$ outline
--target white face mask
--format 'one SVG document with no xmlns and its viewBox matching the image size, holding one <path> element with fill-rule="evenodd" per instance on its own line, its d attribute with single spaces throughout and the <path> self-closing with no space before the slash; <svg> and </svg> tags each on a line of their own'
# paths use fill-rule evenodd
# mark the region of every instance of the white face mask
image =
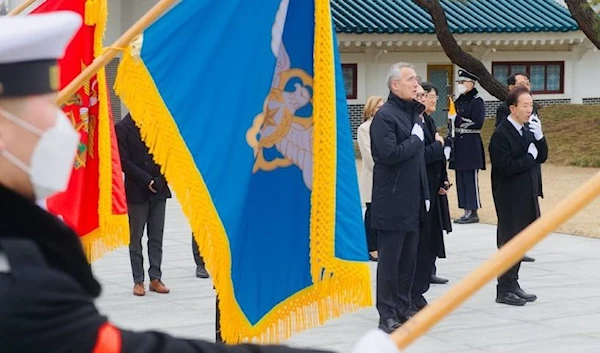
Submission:
<svg viewBox="0 0 600 353">
<path fill-rule="evenodd" d="M 63 112 L 57 109 L 55 125 L 47 130 L 43 131 L 27 122 L 5 111 L 0 108 L 0 115 L 24 129 L 41 137 L 33 150 L 30 167 L 6 150 L 0 151 L 1 155 L 28 175 L 34 190 L 34 194 L 37 200 L 42 200 L 67 189 L 80 139 L 80 135 L 74 129 Z"/>
<path fill-rule="evenodd" d="M 463 84 L 458 84 L 457 86 L 457 90 L 459 94 L 463 94 L 465 93 L 467 89 L 465 85 Z"/>
</svg>

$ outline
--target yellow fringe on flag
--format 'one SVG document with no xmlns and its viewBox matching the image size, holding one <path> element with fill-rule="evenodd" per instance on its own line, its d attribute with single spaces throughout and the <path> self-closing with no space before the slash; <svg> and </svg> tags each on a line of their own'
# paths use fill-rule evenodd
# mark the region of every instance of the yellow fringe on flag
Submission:
<svg viewBox="0 0 600 353">
<path fill-rule="evenodd" d="M 81 238 L 83 247 L 89 262 L 92 262 L 112 250 L 129 244 L 129 222 L 127 214 L 114 215 L 112 207 L 112 184 L 113 172 L 111 136 L 111 125 L 108 102 L 108 88 L 106 82 L 105 68 L 101 68 L 97 73 L 99 110 L 98 123 L 98 147 L 99 169 L 99 203 L 98 207 L 99 227 L 95 230 Z M 99 56 L 103 48 L 103 39 L 106 27 L 108 12 L 107 0 L 87 0 L 85 6 L 86 25 L 88 18 L 93 18 L 95 27 L 94 34 L 94 56 Z"/>
<path fill-rule="evenodd" d="M 103 18 L 101 11 L 98 7 L 101 7 L 101 3 L 105 2 L 105 0 L 86 0 L 85 4 L 84 17 L 84 24 L 88 26 L 92 26 L 97 24 Z"/>
<path fill-rule="evenodd" d="M 372 305 L 370 277 L 370 270 L 367 263 L 342 260 L 335 257 L 335 229 L 337 152 L 336 95 L 334 46 L 330 5 L 329 0 L 315 0 L 314 65 L 314 73 L 313 120 L 314 124 L 313 137 L 314 148 L 313 187 L 311 198 L 311 265 L 313 281 L 316 285 L 320 297 L 334 297 L 333 303 L 321 308 L 322 321 L 326 320 L 331 312 L 335 316 L 363 307 Z M 339 293 L 339 288 L 352 288 L 353 297 L 348 297 L 346 293 Z M 350 308 L 346 307 L 348 303 L 354 303 Z"/>
<path fill-rule="evenodd" d="M 335 259 L 335 189 L 336 131 L 335 114 L 333 42 L 329 9 L 329 0 L 315 0 L 317 26 L 315 35 L 320 45 L 315 48 L 315 169 L 311 222 L 311 253 L 313 264 L 326 269 L 326 276 L 322 279 L 318 269 L 313 271 L 313 279 L 319 284 L 308 287 L 285 300 L 275 307 L 257 323 L 253 327 L 243 313 L 235 298 L 231 276 L 231 258 L 228 237 L 210 194 L 189 150 L 151 75 L 142 60 L 128 50 L 119 66 L 115 90 L 128 107 L 134 120 L 140 129 L 142 137 L 173 190 L 186 216 L 217 290 L 221 320 L 221 335 L 226 343 L 254 342 L 259 343 L 278 343 L 301 331 L 321 325 L 327 320 L 372 305 L 369 268 L 368 264 Z"/>
</svg>

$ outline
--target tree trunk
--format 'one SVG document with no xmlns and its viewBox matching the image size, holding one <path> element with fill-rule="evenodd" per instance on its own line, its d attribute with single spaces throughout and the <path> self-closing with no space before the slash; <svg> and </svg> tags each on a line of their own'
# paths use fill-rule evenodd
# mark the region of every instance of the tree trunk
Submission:
<svg viewBox="0 0 600 353">
<path fill-rule="evenodd" d="M 600 50 L 600 17 L 593 9 L 587 0 L 564 0 L 572 16 L 576 21 L 579 27 L 591 42 Z"/>
<path fill-rule="evenodd" d="M 427 11 L 431 16 L 434 24 L 437 37 L 444 51 L 448 57 L 453 63 L 474 74 L 480 78 L 479 82 L 484 89 L 499 100 L 504 101 L 508 93 L 507 87 L 494 78 L 481 61 L 466 52 L 459 46 L 449 28 L 444 10 L 439 1 L 440 0 L 412 0 L 418 5 Z"/>
</svg>

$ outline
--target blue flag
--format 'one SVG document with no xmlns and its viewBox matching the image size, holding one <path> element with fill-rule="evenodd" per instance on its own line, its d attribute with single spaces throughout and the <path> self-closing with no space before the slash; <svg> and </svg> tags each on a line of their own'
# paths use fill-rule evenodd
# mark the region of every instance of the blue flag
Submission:
<svg viewBox="0 0 600 353">
<path fill-rule="evenodd" d="M 233 343 L 255 339 L 264 343 L 281 341 L 302 330 L 322 324 L 328 319 L 371 305 L 371 296 L 368 255 L 358 193 L 356 170 L 344 86 L 328 0 L 183 0 L 146 30 L 125 55 L 119 68 L 116 90 L 130 110 L 156 160 L 160 164 L 188 219 L 220 298 L 221 334 L 226 342 Z"/>
</svg>

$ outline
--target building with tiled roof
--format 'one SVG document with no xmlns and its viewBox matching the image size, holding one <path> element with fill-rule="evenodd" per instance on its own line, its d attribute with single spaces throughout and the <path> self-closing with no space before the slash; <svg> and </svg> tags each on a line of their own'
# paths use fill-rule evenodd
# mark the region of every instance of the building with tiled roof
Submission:
<svg viewBox="0 0 600 353">
<path fill-rule="evenodd" d="M 560 0 L 441 0 L 452 32 L 461 47 L 482 61 L 503 83 L 511 72 L 526 71 L 530 74 L 535 99 L 543 104 L 579 103 L 600 105 L 600 54 L 579 29 L 568 10 Z M 332 14 L 344 69 L 347 95 L 354 131 L 359 121 L 364 102 L 368 96 L 376 94 L 386 97 L 388 92 L 385 82 L 386 71 L 393 62 L 404 61 L 414 63 L 421 78 L 434 82 L 443 95 L 453 91 L 458 68 L 450 62 L 438 42 L 430 15 L 411 0 L 331 0 Z M 109 45 L 155 4 L 158 0 L 110 0 L 109 14 L 105 43 Z M 490 116 L 494 114 L 498 101 L 481 89 Z M 107 77 L 112 87 L 119 59 L 114 59 L 107 67 Z M 117 119 L 125 114 L 118 98 L 112 93 L 114 114 Z M 440 124 L 445 118 L 446 99 L 439 99 L 437 118 Z M 13 8 L 25 0 L 0 0 L 0 4 Z"/>
<path fill-rule="evenodd" d="M 555 0 L 473 0 L 467 1 L 441 0 L 450 28 L 460 46 L 481 61 L 503 84 L 512 72 L 527 71 L 530 76 L 535 99 L 542 104 L 579 103 L 600 105 L 600 53 L 578 28 L 577 24 L 566 7 Z M 358 124 L 363 105 L 367 97 L 376 94 L 386 96 L 388 92 L 385 82 L 386 71 L 393 62 L 404 61 L 414 63 L 420 76 L 436 85 L 443 95 L 454 90 L 458 67 L 452 64 L 443 51 L 436 37 L 431 16 L 411 0 L 331 0 L 334 22 L 345 72 L 347 96 L 354 124 Z M 478 86 L 486 104 L 489 115 L 494 115 L 498 101 Z M 442 123 L 446 113 L 438 108 L 437 120 Z M 439 108 L 447 106 L 446 100 L 441 99 L 438 104 Z"/>
</svg>

